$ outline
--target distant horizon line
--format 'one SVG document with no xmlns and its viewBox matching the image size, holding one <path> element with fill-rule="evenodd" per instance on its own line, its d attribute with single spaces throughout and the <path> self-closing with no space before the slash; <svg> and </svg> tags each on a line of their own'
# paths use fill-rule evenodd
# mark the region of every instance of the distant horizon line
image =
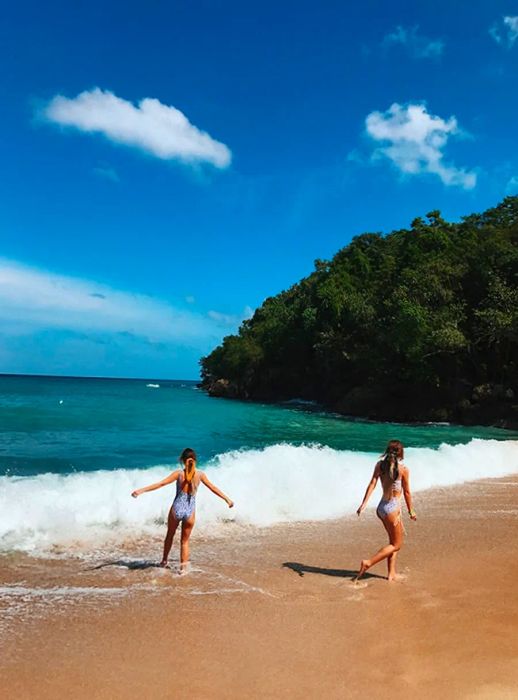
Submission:
<svg viewBox="0 0 518 700">
<path fill-rule="evenodd" d="M 173 379 L 169 378 L 145 377 L 122 377 L 91 375 L 72 375 L 25 373 L 14 373 L 0 372 L 0 378 L 6 377 L 29 378 L 41 378 L 64 379 L 82 379 L 87 380 L 92 379 L 114 381 L 153 381 L 158 382 L 162 381 L 175 382 L 199 382 L 201 379 L 189 379 L 177 378 Z"/>
</svg>

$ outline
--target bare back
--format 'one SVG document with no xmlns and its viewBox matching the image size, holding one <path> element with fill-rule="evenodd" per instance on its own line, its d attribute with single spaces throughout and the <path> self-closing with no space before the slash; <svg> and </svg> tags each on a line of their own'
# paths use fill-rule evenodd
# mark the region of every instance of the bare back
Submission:
<svg viewBox="0 0 518 700">
<path fill-rule="evenodd" d="M 184 470 L 179 470 L 177 481 L 177 493 L 182 492 L 187 493 L 191 493 L 189 488 L 189 484 L 186 479 Z M 195 495 L 198 489 L 199 485 L 201 481 L 201 475 L 198 470 L 196 470 L 193 479 L 193 486 L 192 495 Z"/>
<path fill-rule="evenodd" d="M 403 492 L 403 484 L 407 477 L 408 471 L 407 467 L 401 462 L 399 462 L 398 469 L 398 476 L 396 480 L 392 479 L 389 473 L 381 471 L 381 461 L 379 461 L 377 467 L 383 491 L 383 498 L 388 501 L 394 498 L 400 498 Z"/>
</svg>

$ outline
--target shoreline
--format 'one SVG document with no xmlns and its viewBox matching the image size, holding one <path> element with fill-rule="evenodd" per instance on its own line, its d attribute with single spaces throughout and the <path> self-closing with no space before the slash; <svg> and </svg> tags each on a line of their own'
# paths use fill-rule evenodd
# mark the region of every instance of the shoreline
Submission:
<svg viewBox="0 0 518 700">
<path fill-rule="evenodd" d="M 411 420 L 398 416 L 391 417 L 366 413 L 361 411 L 353 412 L 341 410 L 339 404 L 331 404 L 315 399 L 304 398 L 304 396 L 280 398 L 253 398 L 237 394 L 220 392 L 213 393 L 212 385 L 205 385 L 201 382 L 196 385 L 211 399 L 221 399 L 259 405 L 269 405 L 289 408 L 306 407 L 306 410 L 311 411 L 311 406 L 315 407 L 315 411 L 349 420 L 353 422 L 384 423 L 413 427 L 427 425 L 445 425 L 462 427 L 483 428 L 494 428 L 514 432 L 518 431 L 518 418 L 489 420 L 485 421 L 473 420 L 458 421 L 459 415 L 451 418 L 445 418 L 433 417 L 433 410 L 428 417 L 424 416 L 418 420 Z M 494 412 L 499 415 L 499 408 Z"/>
<path fill-rule="evenodd" d="M 140 550 L 124 544 L 119 561 L 86 565 L 74 559 L 36 560 L 26 557 L 2 557 L 1 591 L 17 586 L 18 616 L 3 643 L 0 679 L 9 697 L 42 699 L 68 696 L 73 688 L 75 698 L 174 698 L 376 697 L 387 692 L 387 673 L 397 694 L 404 697 L 485 698 L 512 698 L 518 685 L 518 594 L 515 583 L 518 572 L 518 479 L 517 475 L 419 492 L 414 497 L 418 523 L 405 522 L 407 534 L 398 562 L 403 581 L 388 584 L 384 564 L 376 565 L 357 586 L 351 583 L 360 561 L 386 543 L 384 533 L 372 510 L 357 518 L 243 529 L 216 539 L 193 533 L 191 574 L 184 577 L 156 568 L 160 541 L 144 542 Z M 55 590 L 44 605 L 42 589 Z M 5 599 L 0 597 L 0 614 L 5 618 Z"/>
</svg>

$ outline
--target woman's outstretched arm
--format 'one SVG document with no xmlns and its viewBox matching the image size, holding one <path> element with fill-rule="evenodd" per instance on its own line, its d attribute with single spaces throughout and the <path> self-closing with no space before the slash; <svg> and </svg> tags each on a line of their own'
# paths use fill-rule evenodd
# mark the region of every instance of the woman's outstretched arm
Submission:
<svg viewBox="0 0 518 700">
<path fill-rule="evenodd" d="M 232 500 L 230 499 L 221 491 L 214 485 L 210 481 L 205 474 L 201 471 L 201 481 L 214 493 L 225 501 L 230 508 L 232 508 L 234 504 Z"/>
<path fill-rule="evenodd" d="M 405 468 L 402 474 L 402 486 L 405 500 L 409 514 L 411 519 L 415 521 L 417 519 L 417 515 L 413 509 L 411 491 L 410 492 L 409 473 L 408 468 Z"/>
<path fill-rule="evenodd" d="M 357 515 L 359 516 L 365 508 L 372 493 L 375 488 L 380 475 L 379 461 L 376 465 L 372 476 L 367 487 L 363 500 L 360 506 L 357 511 Z"/>
<path fill-rule="evenodd" d="M 136 498 L 143 493 L 152 491 L 158 489 L 171 483 L 177 480 L 181 470 L 177 470 L 173 472 L 168 476 L 161 481 L 136 490 L 131 493 L 132 497 Z"/>
</svg>

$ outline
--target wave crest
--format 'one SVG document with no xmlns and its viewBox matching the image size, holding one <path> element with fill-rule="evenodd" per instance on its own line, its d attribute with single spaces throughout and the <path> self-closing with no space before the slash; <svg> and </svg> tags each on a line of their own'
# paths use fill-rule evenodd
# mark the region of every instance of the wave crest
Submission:
<svg viewBox="0 0 518 700">
<path fill-rule="evenodd" d="M 118 537 L 163 533 L 163 523 L 175 493 L 174 486 L 143 495 L 135 501 L 130 495 L 135 488 L 160 480 L 175 467 L 171 465 L 159 465 L 143 470 L 118 470 L 75 473 L 66 475 L 44 474 L 33 477 L 0 476 L 0 551 L 20 550 L 32 553 L 79 542 L 96 546 Z M 277 444 L 260 450 L 233 451 L 221 454 L 205 465 L 206 476 L 235 501 L 235 509 L 229 510 L 225 503 L 201 487 L 197 497 L 199 523 L 208 531 L 216 524 L 230 519 L 246 525 L 267 526 L 275 523 L 330 519 L 353 513 L 359 504 L 378 454 L 335 450 L 325 446 Z M 518 472 L 518 441 L 474 440 L 464 445 L 442 445 L 438 448 L 411 448 L 406 451 L 406 462 L 410 468 L 412 491 L 417 492 L 433 487 L 447 486 L 483 478 L 503 476 Z M 375 493 L 370 504 L 377 502 Z"/>
</svg>

